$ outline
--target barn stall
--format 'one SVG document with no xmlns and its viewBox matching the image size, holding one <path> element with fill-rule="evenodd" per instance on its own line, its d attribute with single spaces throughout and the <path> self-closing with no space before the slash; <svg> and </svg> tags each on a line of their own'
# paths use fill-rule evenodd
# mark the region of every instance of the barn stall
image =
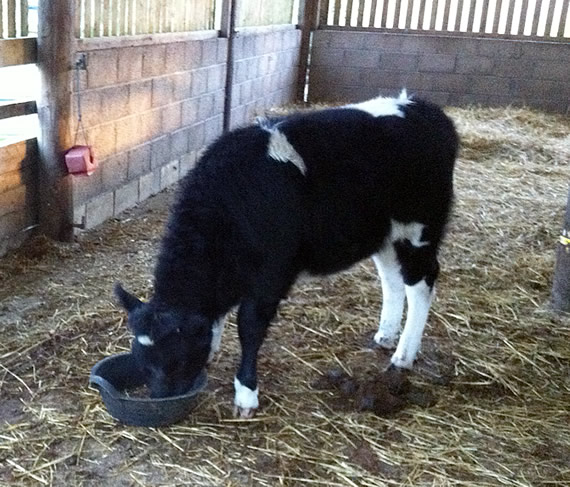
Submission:
<svg viewBox="0 0 570 487">
<path fill-rule="evenodd" d="M 253 421 L 235 420 L 232 415 L 233 375 L 239 353 L 233 316 L 219 355 L 209 369 L 209 384 L 196 410 L 177 426 L 155 429 L 121 426 L 108 415 L 97 392 L 87 386 L 90 367 L 102 357 L 128 350 L 130 342 L 124 316 L 111 297 L 112 284 L 120 277 L 142 298 L 150 296 L 153 264 L 173 190 L 168 188 L 125 211 L 119 211 L 95 229 L 77 234 L 75 243 L 61 244 L 37 235 L 0 261 L 1 342 L 0 402 L 2 482 L 13 485 L 316 485 L 567 485 L 570 480 L 570 396 L 568 316 L 553 313 L 549 306 L 557 240 L 564 211 L 570 151 L 568 118 L 525 108 L 448 107 L 463 140 L 456 175 L 457 201 L 441 256 L 442 274 L 417 366 L 410 378 L 420 397 L 387 416 L 358 411 L 354 400 L 325 380 L 339 370 L 358 379 L 378 376 L 390 355 L 366 347 L 376 326 L 381 297 L 373 266 L 367 262 L 331 278 L 300 282 L 284 304 L 260 354 L 261 410 Z"/>
</svg>

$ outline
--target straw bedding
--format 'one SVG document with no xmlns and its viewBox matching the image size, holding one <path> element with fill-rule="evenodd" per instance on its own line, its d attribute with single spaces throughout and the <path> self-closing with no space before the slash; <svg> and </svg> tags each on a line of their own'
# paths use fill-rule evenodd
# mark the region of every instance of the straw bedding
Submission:
<svg viewBox="0 0 570 487">
<path fill-rule="evenodd" d="M 151 272 L 172 191 L 165 192 L 100 228 L 82 235 L 76 244 L 64 246 L 36 238 L 17 253 L 0 260 L 0 485 L 22 485 L 363 486 L 533 486 L 570 485 L 570 318 L 552 313 L 548 308 L 556 242 L 563 216 L 570 172 L 570 125 L 567 119 L 521 109 L 449 109 L 462 136 L 462 151 L 456 174 L 457 202 L 441 255 L 442 274 L 417 366 L 409 381 L 436 398 L 435 404 L 410 404 L 385 417 L 354 409 L 338 389 L 317 385 L 333 369 L 357 378 L 374 376 L 387 364 L 389 354 L 366 348 L 376 326 L 381 297 L 373 266 L 366 262 L 334 277 L 299 282 L 284 304 L 260 355 L 261 408 L 255 420 L 245 421 L 232 419 L 232 379 L 239 352 L 233 315 L 225 333 L 222 351 L 209 370 L 209 385 L 196 411 L 181 424 L 156 430 L 118 425 L 106 412 L 97 392 L 87 387 L 88 371 L 100 358 L 129 349 L 129 337 L 124 316 L 111 299 L 112 284 L 118 278 L 144 299 L 151 293 Z"/>
</svg>

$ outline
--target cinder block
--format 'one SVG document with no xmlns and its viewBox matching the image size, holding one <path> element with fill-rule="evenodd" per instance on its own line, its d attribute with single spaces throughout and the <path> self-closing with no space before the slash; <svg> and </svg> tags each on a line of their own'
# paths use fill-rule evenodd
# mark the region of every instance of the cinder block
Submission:
<svg viewBox="0 0 570 487">
<path fill-rule="evenodd" d="M 106 158 L 115 153 L 116 149 L 116 137 L 115 122 L 110 122 L 86 129 L 87 142 L 94 147 L 95 156 L 101 160 Z"/>
<path fill-rule="evenodd" d="M 419 55 L 418 71 L 423 72 L 451 73 L 455 71 L 456 56 L 452 55 L 430 54 Z"/>
<path fill-rule="evenodd" d="M 192 76 L 190 71 L 184 71 L 184 72 L 173 75 L 174 93 L 173 98 L 175 101 L 179 101 L 187 99 L 191 97 L 191 86 Z"/>
<path fill-rule="evenodd" d="M 201 66 L 205 67 L 213 65 L 217 63 L 218 50 L 217 39 L 208 39 L 201 42 L 202 50 Z"/>
<path fill-rule="evenodd" d="M 129 85 L 120 85 L 101 89 L 100 91 L 101 109 L 100 116 L 105 118 L 105 121 L 116 120 L 129 115 L 130 103 Z"/>
<path fill-rule="evenodd" d="M 250 102 L 251 102 L 254 97 L 254 95 L 252 92 L 252 81 L 246 81 L 240 85 L 240 104 L 246 104 Z"/>
<path fill-rule="evenodd" d="M 251 35 L 247 35 L 243 37 L 243 57 L 246 58 L 251 58 L 255 56 L 255 36 Z"/>
<path fill-rule="evenodd" d="M 174 79 L 169 76 L 165 76 L 161 77 L 152 79 L 152 107 L 158 107 L 166 105 L 170 103 L 174 100 Z"/>
<path fill-rule="evenodd" d="M 87 84 L 89 88 L 97 88 L 112 85 L 117 83 L 118 75 L 118 49 L 107 49 L 105 50 L 88 52 L 87 67 Z"/>
<path fill-rule="evenodd" d="M 172 132 L 181 128 L 182 103 L 175 103 L 165 107 L 161 109 L 162 117 L 162 133 Z"/>
<path fill-rule="evenodd" d="M 162 166 L 170 160 L 171 160 L 171 146 L 170 135 L 166 135 L 162 137 L 155 140 L 151 143 L 151 165 L 152 171 Z"/>
<path fill-rule="evenodd" d="M 227 63 L 228 47 L 228 39 L 226 38 L 218 38 L 217 41 L 217 64 L 223 64 Z"/>
<path fill-rule="evenodd" d="M 173 73 L 187 70 L 186 61 L 186 43 L 182 42 L 176 42 L 166 45 L 166 61 L 165 63 L 166 73 Z"/>
<path fill-rule="evenodd" d="M 146 78 L 158 76 L 164 74 L 166 67 L 166 45 L 151 45 L 145 47 L 144 50 L 142 68 L 142 76 Z"/>
<path fill-rule="evenodd" d="M 413 54 L 389 53 L 382 53 L 380 56 L 379 66 L 382 71 L 397 71 L 408 72 L 417 71 L 419 59 L 417 55 Z"/>
<path fill-rule="evenodd" d="M 84 204 L 76 205 L 74 202 L 73 215 L 73 223 L 77 225 L 80 225 L 85 222 L 86 216 L 86 205 Z M 78 228 L 77 227 L 74 231 L 75 234 L 79 234 L 82 230 Z"/>
<path fill-rule="evenodd" d="M 182 125 L 185 126 L 192 125 L 198 121 L 199 98 L 193 98 L 182 103 L 182 115 L 181 113 L 182 121 Z"/>
<path fill-rule="evenodd" d="M 201 41 L 191 41 L 186 43 L 185 61 L 186 69 L 190 69 L 197 68 L 202 65 L 202 52 Z"/>
<path fill-rule="evenodd" d="M 116 122 L 116 149 L 107 155 L 109 156 L 117 152 L 125 151 L 141 143 L 143 138 L 141 135 L 141 115 L 135 115 L 128 117 L 126 117 Z"/>
<path fill-rule="evenodd" d="M 234 60 L 237 61 L 243 60 L 245 58 L 244 51 L 244 38 L 243 36 L 239 36 L 234 38 L 233 45 L 233 52 Z"/>
<path fill-rule="evenodd" d="M 245 60 L 241 60 L 234 63 L 234 83 L 237 84 L 243 83 L 247 78 L 248 68 L 247 63 L 249 62 Z"/>
<path fill-rule="evenodd" d="M 214 94 L 207 94 L 200 97 L 198 104 L 199 105 L 198 112 L 198 120 L 206 120 L 214 115 Z"/>
<path fill-rule="evenodd" d="M 89 90 L 81 93 L 81 100 L 82 122 L 84 127 L 90 127 L 96 125 L 105 121 L 103 112 L 101 106 L 100 90 Z M 72 120 L 78 121 L 77 96 L 74 92 L 72 107 Z"/>
<path fill-rule="evenodd" d="M 468 83 L 465 83 L 462 90 L 453 90 L 456 92 L 461 92 L 486 95 L 509 94 L 511 91 L 511 81 L 507 78 L 499 78 L 495 76 L 472 76 Z"/>
<path fill-rule="evenodd" d="M 121 186 L 127 181 L 128 173 L 128 155 L 127 151 L 108 158 L 101 163 L 102 181 L 102 187 L 103 191 L 108 191 Z"/>
<path fill-rule="evenodd" d="M 211 93 L 212 92 L 225 88 L 225 78 L 226 74 L 225 65 L 216 65 L 207 69 L 207 92 Z"/>
<path fill-rule="evenodd" d="M 564 81 L 568 82 L 570 79 L 570 65 L 563 61 L 554 60 L 546 61 L 547 62 L 541 60 L 536 62 L 536 68 L 533 73 L 533 77 L 537 79 L 559 81 Z"/>
<path fill-rule="evenodd" d="M 131 114 L 140 113 L 149 110 L 152 105 L 152 80 L 146 80 L 144 81 L 129 83 L 129 113 Z"/>
<path fill-rule="evenodd" d="M 351 50 L 345 50 L 343 59 L 342 64 L 344 66 L 355 67 L 370 68 L 377 67 L 379 63 L 380 55 L 377 51 L 369 50 L 357 50 L 353 49 Z"/>
<path fill-rule="evenodd" d="M 137 140 L 140 143 L 151 140 L 164 134 L 162 126 L 163 119 L 162 118 L 162 108 L 156 108 L 158 109 L 150 110 L 140 115 L 140 129 Z"/>
<path fill-rule="evenodd" d="M 204 146 L 205 136 L 205 127 L 204 123 L 199 123 L 189 128 L 187 133 L 188 139 L 188 152 L 199 150 Z"/>
<path fill-rule="evenodd" d="M 123 48 L 119 49 L 118 66 L 118 82 L 124 82 L 134 81 L 140 79 L 142 75 L 142 70 L 143 48 L 139 47 L 133 47 L 129 48 Z"/>
<path fill-rule="evenodd" d="M 73 205 L 79 205 L 85 203 L 103 192 L 102 175 L 102 167 L 99 167 L 94 173 L 89 176 L 85 175 L 73 175 L 71 178 L 72 195 Z"/>
<path fill-rule="evenodd" d="M 171 134 L 171 158 L 179 158 L 183 154 L 189 151 L 189 135 L 192 128 L 184 128 Z"/>
<path fill-rule="evenodd" d="M 230 123 L 230 128 L 233 129 L 242 126 L 246 124 L 246 110 L 245 106 L 240 106 L 231 110 Z"/>
<path fill-rule="evenodd" d="M 194 167 L 196 163 L 196 151 L 193 151 L 182 155 L 180 159 L 180 178 L 184 175 Z"/>
<path fill-rule="evenodd" d="M 153 195 L 157 194 L 160 190 L 160 168 L 159 168 L 144 175 L 139 178 L 139 201 L 143 201 Z"/>
<path fill-rule="evenodd" d="M 85 217 L 86 229 L 92 228 L 102 223 L 113 216 L 114 208 L 114 193 L 111 191 L 93 198 L 86 205 Z"/>
<path fill-rule="evenodd" d="M 136 179 L 119 188 L 115 191 L 114 208 L 114 216 L 116 216 L 123 211 L 134 206 L 138 203 L 139 199 L 139 183 L 138 179 Z"/>
<path fill-rule="evenodd" d="M 199 96 L 203 94 L 207 91 L 207 70 L 203 68 L 192 72 L 192 96 Z"/>
<path fill-rule="evenodd" d="M 247 74 L 246 79 L 249 80 L 256 78 L 258 75 L 258 70 L 259 58 L 255 57 L 257 58 L 254 58 L 248 59 L 246 64 L 247 66 Z"/>
<path fill-rule="evenodd" d="M 151 143 L 145 143 L 129 151 L 128 156 L 128 165 L 127 176 L 130 181 L 145 173 L 150 170 L 151 152 Z"/>
<path fill-rule="evenodd" d="M 464 56 L 460 55 L 457 59 L 457 65 L 455 71 L 462 74 L 493 74 L 495 62 L 494 58 L 479 56 Z M 512 62 L 509 60 L 503 60 L 499 64 L 504 65 L 521 64 L 518 62 Z"/>
<path fill-rule="evenodd" d="M 224 90 L 220 90 L 214 93 L 214 110 L 213 108 L 214 113 L 223 113 L 224 109 L 225 99 L 225 92 Z"/>
<path fill-rule="evenodd" d="M 160 178 L 160 190 L 164 189 L 170 186 L 178 181 L 180 177 L 180 164 L 178 160 L 175 160 L 163 166 L 160 170 L 161 177 Z"/>
<path fill-rule="evenodd" d="M 205 129 L 204 141 L 205 145 L 208 145 L 218 138 L 221 134 L 223 130 L 223 119 L 222 114 L 211 118 L 206 121 L 204 125 Z"/>
</svg>

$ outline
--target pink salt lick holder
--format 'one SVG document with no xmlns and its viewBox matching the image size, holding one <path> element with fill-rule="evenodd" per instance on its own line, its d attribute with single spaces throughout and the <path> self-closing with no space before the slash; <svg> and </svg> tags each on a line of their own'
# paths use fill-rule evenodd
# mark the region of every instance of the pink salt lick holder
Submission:
<svg viewBox="0 0 570 487">
<path fill-rule="evenodd" d="M 75 145 L 65 153 L 65 161 L 69 173 L 74 174 L 82 174 L 91 175 L 97 167 L 97 160 L 95 157 L 92 146 L 86 145 Z"/>
</svg>

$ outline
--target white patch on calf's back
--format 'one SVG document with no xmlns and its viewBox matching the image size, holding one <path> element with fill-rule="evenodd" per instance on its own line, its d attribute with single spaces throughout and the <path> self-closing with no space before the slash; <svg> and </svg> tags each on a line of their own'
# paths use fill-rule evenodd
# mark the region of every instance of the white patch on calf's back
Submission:
<svg viewBox="0 0 570 487">
<path fill-rule="evenodd" d="M 138 335 L 136 338 L 139 343 L 144 346 L 150 346 L 154 345 L 154 341 L 147 335 Z"/>
<path fill-rule="evenodd" d="M 296 166 L 304 176 L 307 170 L 306 166 L 302 158 L 292 145 L 290 143 L 284 133 L 283 133 L 273 126 L 272 128 L 264 127 L 270 134 L 270 137 L 267 150 L 268 156 L 275 160 L 282 162 L 289 162 Z"/>
<path fill-rule="evenodd" d="M 403 90 L 398 98 L 379 97 L 359 103 L 347 105 L 342 108 L 348 108 L 361 110 L 366 112 L 375 117 L 388 116 L 397 116 L 403 118 L 404 114 L 402 110 L 402 107 L 407 105 L 413 103 L 413 100 L 409 99 L 405 90 Z"/>
</svg>

